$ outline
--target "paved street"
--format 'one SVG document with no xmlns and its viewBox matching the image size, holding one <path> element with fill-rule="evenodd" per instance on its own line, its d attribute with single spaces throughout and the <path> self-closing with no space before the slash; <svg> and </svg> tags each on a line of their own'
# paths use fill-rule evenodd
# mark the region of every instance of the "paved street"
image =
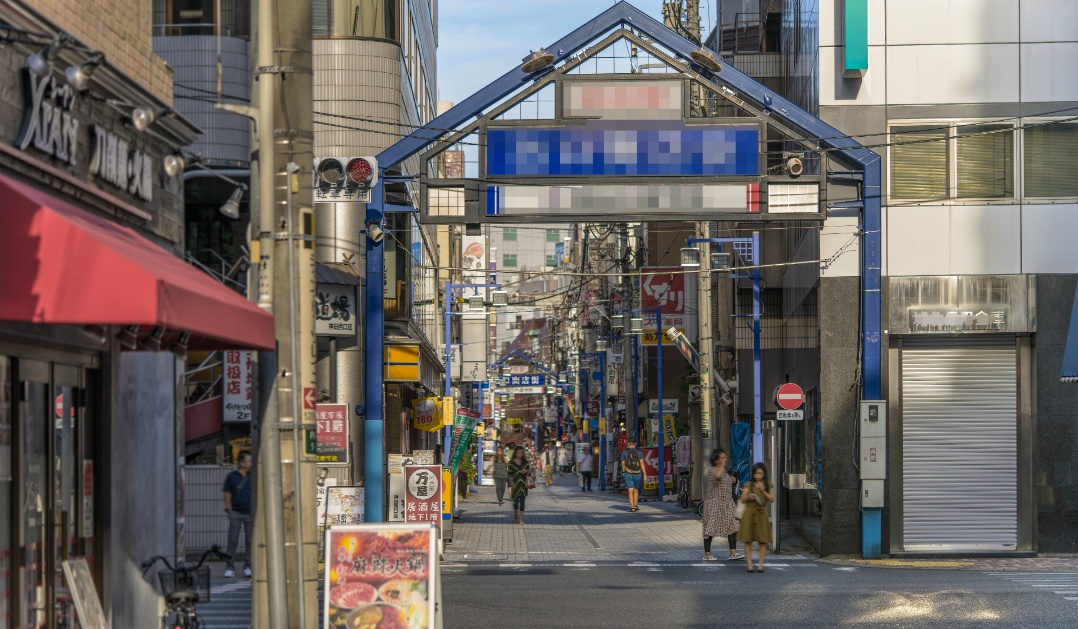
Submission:
<svg viewBox="0 0 1078 629">
<path fill-rule="evenodd" d="M 529 494 L 525 526 L 513 525 L 510 501 L 498 507 L 491 487 L 481 487 L 461 503 L 453 542 L 446 546 L 442 565 L 446 627 L 491 627 L 509 623 L 516 627 L 712 627 L 716 626 L 777 627 L 891 626 L 896 627 L 1023 627 L 1058 628 L 1078 626 L 1078 558 L 911 560 L 816 559 L 796 537 L 784 539 L 785 552 L 768 557 L 765 574 L 747 574 L 742 561 L 701 562 L 700 518 L 672 503 L 642 502 L 638 513 L 629 513 L 625 496 L 597 491 L 581 493 L 573 476 L 556 477 L 554 487 L 539 486 Z M 199 607 L 209 629 L 249 629 L 251 588 L 248 579 L 225 580 L 215 565 L 212 601 Z M 715 556 L 725 559 L 725 544 L 716 541 Z"/>
</svg>

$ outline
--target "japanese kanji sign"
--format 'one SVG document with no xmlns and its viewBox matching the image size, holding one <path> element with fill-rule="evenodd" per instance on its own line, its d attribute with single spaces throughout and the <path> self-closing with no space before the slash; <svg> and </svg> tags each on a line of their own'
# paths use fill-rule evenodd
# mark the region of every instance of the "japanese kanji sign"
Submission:
<svg viewBox="0 0 1078 629">
<path fill-rule="evenodd" d="M 316 406 L 317 419 L 316 452 L 318 465 L 348 464 L 349 438 L 347 404 L 320 404 Z"/>
<path fill-rule="evenodd" d="M 405 467 L 406 488 L 405 511 L 405 521 L 410 522 L 429 522 L 440 525 L 442 508 L 441 483 L 441 466 L 435 465 L 427 466 L 409 465 Z"/>
<path fill-rule="evenodd" d="M 501 379 L 499 387 L 506 387 L 545 386 L 545 375 L 539 374 L 526 374 L 522 375 L 512 375 Z"/>
<path fill-rule="evenodd" d="M 253 412 L 251 351 L 224 351 L 224 370 L 222 403 L 223 407 L 222 422 L 227 423 L 251 423 Z"/>
</svg>

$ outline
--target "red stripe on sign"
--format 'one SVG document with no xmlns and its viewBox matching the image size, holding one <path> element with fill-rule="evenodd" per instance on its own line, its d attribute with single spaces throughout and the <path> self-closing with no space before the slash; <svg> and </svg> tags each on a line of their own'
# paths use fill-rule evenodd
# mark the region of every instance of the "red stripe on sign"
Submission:
<svg viewBox="0 0 1078 629">
<path fill-rule="evenodd" d="M 760 195 L 759 184 L 746 184 L 746 211 L 750 213 L 760 213 Z"/>
</svg>

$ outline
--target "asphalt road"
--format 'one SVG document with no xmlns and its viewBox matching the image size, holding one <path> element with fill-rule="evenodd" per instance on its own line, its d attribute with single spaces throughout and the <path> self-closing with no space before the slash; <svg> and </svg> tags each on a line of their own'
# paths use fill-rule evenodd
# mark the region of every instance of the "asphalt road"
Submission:
<svg viewBox="0 0 1078 629">
<path fill-rule="evenodd" d="M 442 574 L 445 627 L 799 627 L 939 627 L 1078 628 L 1078 573 L 996 573 L 969 571 L 848 567 L 810 560 L 784 561 L 780 557 L 761 574 L 747 574 L 743 562 L 690 563 L 662 562 L 605 564 L 601 562 L 447 564 Z"/>
</svg>

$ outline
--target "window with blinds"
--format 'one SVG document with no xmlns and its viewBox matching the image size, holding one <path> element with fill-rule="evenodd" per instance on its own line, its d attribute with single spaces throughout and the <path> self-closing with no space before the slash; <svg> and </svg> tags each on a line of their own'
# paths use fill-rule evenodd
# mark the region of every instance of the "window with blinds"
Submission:
<svg viewBox="0 0 1078 629">
<path fill-rule="evenodd" d="M 1074 157 L 1078 154 L 1078 124 L 1043 122 L 1028 122 L 1024 131 L 1024 148 L 1023 152 L 1024 172 L 1024 193 L 1026 197 L 1037 197 L 1046 198 L 1078 196 L 1078 179 L 1073 172 Z"/>
<path fill-rule="evenodd" d="M 947 198 L 949 194 L 948 164 L 949 160 L 949 129 L 942 125 L 927 126 L 900 126 L 891 128 L 891 142 L 890 185 L 892 199 L 911 200 L 936 199 Z"/>
<path fill-rule="evenodd" d="M 956 137 L 956 198 L 996 199 L 1014 197 L 1014 126 L 1009 124 L 1001 125 L 971 125 L 958 127 Z"/>
</svg>

